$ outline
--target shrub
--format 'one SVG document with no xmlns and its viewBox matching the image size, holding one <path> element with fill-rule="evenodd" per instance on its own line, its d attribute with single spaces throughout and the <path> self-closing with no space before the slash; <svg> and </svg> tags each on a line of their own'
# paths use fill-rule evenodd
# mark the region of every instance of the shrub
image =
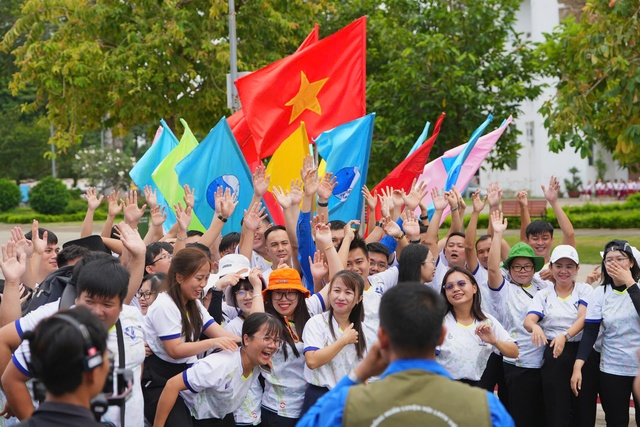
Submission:
<svg viewBox="0 0 640 427">
<path fill-rule="evenodd" d="M 36 212 L 46 214 L 55 215 L 62 214 L 65 210 L 70 198 L 69 193 L 66 187 L 62 182 L 51 177 L 46 177 L 31 189 L 29 193 L 29 204 Z"/>
<path fill-rule="evenodd" d="M 19 186 L 14 182 L 10 180 L 4 179 L 0 179 L 0 211 L 2 212 L 10 210 L 16 208 L 19 204 L 21 200 L 22 196 Z"/>
</svg>

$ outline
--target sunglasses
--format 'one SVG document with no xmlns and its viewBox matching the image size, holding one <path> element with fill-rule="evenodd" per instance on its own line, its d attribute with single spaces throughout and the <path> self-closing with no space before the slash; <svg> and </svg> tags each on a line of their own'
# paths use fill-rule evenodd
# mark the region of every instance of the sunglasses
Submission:
<svg viewBox="0 0 640 427">
<path fill-rule="evenodd" d="M 460 280 L 456 282 L 455 283 L 451 282 L 446 283 L 443 287 L 445 290 L 446 291 L 451 291 L 453 290 L 455 285 L 459 286 L 457 287 L 459 288 L 463 288 L 466 286 L 467 282 L 464 280 Z"/>
</svg>

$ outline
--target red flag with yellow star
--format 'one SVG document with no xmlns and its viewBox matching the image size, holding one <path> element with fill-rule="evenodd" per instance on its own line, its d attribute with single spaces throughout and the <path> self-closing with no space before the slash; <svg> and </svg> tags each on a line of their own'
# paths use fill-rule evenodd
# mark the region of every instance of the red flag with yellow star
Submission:
<svg viewBox="0 0 640 427">
<path fill-rule="evenodd" d="M 366 77 L 366 18 L 362 17 L 334 34 L 308 46 L 290 56 L 269 65 L 236 81 L 246 121 L 250 129 L 260 158 L 271 156 L 281 143 L 299 127 L 300 121 L 304 121 L 310 138 L 316 138 L 321 132 L 366 115 L 365 81 Z"/>
</svg>

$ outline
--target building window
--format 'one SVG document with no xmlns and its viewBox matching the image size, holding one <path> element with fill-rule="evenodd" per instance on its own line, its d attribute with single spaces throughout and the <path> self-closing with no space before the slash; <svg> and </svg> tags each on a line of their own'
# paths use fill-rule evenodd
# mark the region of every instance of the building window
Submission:
<svg viewBox="0 0 640 427">
<path fill-rule="evenodd" d="M 534 145 L 534 121 L 530 121 L 525 123 L 525 137 L 527 141 L 528 142 L 532 145 Z"/>
</svg>

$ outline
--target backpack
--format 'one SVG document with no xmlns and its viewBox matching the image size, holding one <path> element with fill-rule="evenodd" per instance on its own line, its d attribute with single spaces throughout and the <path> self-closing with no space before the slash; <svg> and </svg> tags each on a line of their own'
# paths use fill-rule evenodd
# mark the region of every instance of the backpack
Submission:
<svg viewBox="0 0 640 427">
<path fill-rule="evenodd" d="M 67 265 L 51 273 L 36 289 L 29 300 L 24 303 L 22 309 L 22 316 L 23 316 L 43 305 L 61 299 L 63 293 L 70 281 L 72 276 L 74 265 Z"/>
</svg>

